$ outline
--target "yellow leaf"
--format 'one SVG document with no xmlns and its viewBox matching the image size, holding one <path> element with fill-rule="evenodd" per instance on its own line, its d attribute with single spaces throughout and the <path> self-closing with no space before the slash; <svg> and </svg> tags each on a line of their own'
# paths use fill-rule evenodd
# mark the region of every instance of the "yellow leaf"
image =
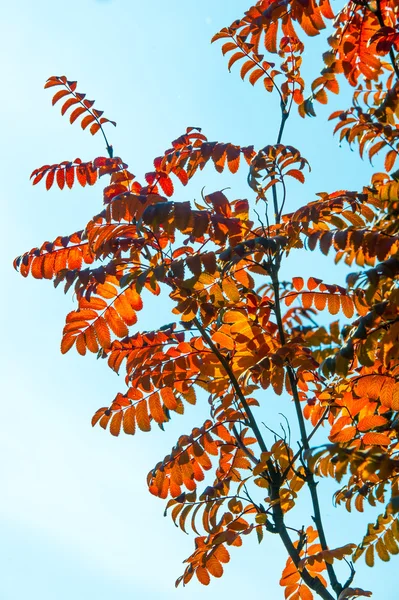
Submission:
<svg viewBox="0 0 399 600">
<path fill-rule="evenodd" d="M 365 556 L 365 561 L 367 565 L 367 566 L 372 567 L 374 566 L 374 547 L 371 545 L 367 548 Z"/>
<path fill-rule="evenodd" d="M 226 311 L 226 312 L 223 319 L 225 323 L 232 323 L 234 324 L 240 321 L 247 321 L 247 316 L 242 312 L 235 310 L 229 310 L 231 311 Z"/>
<path fill-rule="evenodd" d="M 239 302 L 240 300 L 240 293 L 236 285 L 232 279 L 228 278 L 222 280 L 222 288 L 224 293 L 227 297 L 227 298 L 233 302 Z"/>
<path fill-rule="evenodd" d="M 387 562 L 390 560 L 390 556 L 387 550 L 382 538 L 379 538 L 375 546 L 377 553 L 379 557 L 382 561 Z"/>
<path fill-rule="evenodd" d="M 257 514 L 255 518 L 256 523 L 260 524 L 261 525 L 265 524 L 267 520 L 267 515 L 263 513 L 259 513 L 261 514 Z"/>
</svg>

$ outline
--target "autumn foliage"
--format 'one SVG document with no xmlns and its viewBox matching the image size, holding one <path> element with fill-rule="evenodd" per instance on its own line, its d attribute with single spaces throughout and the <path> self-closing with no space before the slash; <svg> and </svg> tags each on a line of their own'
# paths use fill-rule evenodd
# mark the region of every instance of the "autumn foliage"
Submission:
<svg viewBox="0 0 399 600">
<path fill-rule="evenodd" d="M 370 565 L 399 553 L 399 286 L 399 171 L 393 171 L 399 151 L 399 4 L 394 0 L 351 1 L 335 15 L 328 0 L 262 0 L 214 36 L 233 71 L 276 96 L 281 118 L 275 142 L 260 149 L 209 140 L 198 128 L 190 128 L 176 139 L 139 182 L 121 158 L 115 157 L 104 130 L 111 122 L 65 77 L 50 77 L 44 87 L 56 89 L 52 104 L 62 104 L 61 112 L 92 134 L 102 132 L 109 156 L 42 166 L 32 173 L 33 184 L 63 187 L 94 185 L 105 175 L 102 210 L 80 231 L 48 241 L 15 259 L 15 267 L 22 275 L 51 280 L 76 296 L 76 309 L 67 315 L 60 351 L 91 352 L 106 360 L 111 369 L 125 374 L 126 387 L 106 407 L 99 408 L 92 420 L 115 436 L 160 428 L 200 397 L 209 402 L 209 417 L 178 439 L 175 446 L 148 474 L 149 492 L 167 501 L 166 510 L 181 529 L 195 532 L 195 547 L 177 584 L 186 584 L 195 576 L 205 585 L 222 574 L 232 546 L 241 546 L 247 535 L 279 535 L 289 558 L 280 578 L 286 600 L 342 599 L 372 595 L 353 584 L 357 559 Z M 339 140 L 357 149 L 361 157 L 382 157 L 383 168 L 361 190 L 321 193 L 303 206 L 291 205 L 293 212 L 285 213 L 288 178 L 304 183 L 309 166 L 299 150 L 282 142 L 287 118 L 314 116 L 317 103 L 327 104 L 330 93 L 339 94 L 339 82 L 353 87 L 353 105 L 331 114 Z M 377 522 L 368 525 L 362 540 L 345 539 L 339 548 L 329 547 L 316 485 L 323 476 L 333 478 L 337 483 L 336 503 L 361 512 L 365 503 L 380 506 Z M 216 191 L 203 196 L 201 202 L 173 201 L 174 187 L 184 185 L 205 167 L 247 175 L 249 200 L 231 198 L 231 193 Z M 280 279 L 280 264 L 300 251 L 328 254 L 354 268 L 345 284 L 298 276 L 287 282 Z M 172 298 L 174 322 L 154 331 L 139 332 L 136 325 L 143 307 L 143 290 Z M 280 397 L 277 413 L 285 401 L 294 404 L 299 438 L 290 440 L 288 433 L 271 435 L 261 424 L 271 406 L 260 392 L 267 389 Z M 316 36 L 328 26 L 330 32 L 321 73 L 308 87 L 300 74 L 307 35 Z M 290 515 L 299 494 L 309 494 L 311 510 L 305 528 Z M 348 562 L 347 581 L 337 580 L 336 560 Z M 323 432 L 325 444 L 312 448 L 315 431 Z M 319 317 L 321 313 L 336 316 L 327 327 Z"/>
</svg>

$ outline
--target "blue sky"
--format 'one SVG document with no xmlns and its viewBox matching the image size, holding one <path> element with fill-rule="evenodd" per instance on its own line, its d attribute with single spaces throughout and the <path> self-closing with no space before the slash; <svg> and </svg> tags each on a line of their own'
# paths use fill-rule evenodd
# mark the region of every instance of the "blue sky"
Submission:
<svg viewBox="0 0 399 600">
<path fill-rule="evenodd" d="M 116 439 L 98 428 L 92 429 L 89 422 L 96 408 L 109 404 L 116 392 L 122 390 L 124 382 L 91 356 L 82 359 L 72 352 L 61 357 L 59 345 L 65 314 L 73 309 L 73 300 L 47 282 L 24 280 L 12 270 L 12 258 L 46 240 L 81 229 L 92 215 L 101 210 L 101 187 L 45 192 L 44 186 L 30 187 L 30 171 L 44 164 L 79 158 L 86 161 L 105 153 L 101 136 L 93 137 L 60 116 L 58 107 L 51 108 L 51 91 L 42 90 L 48 76 L 64 74 L 79 82 L 79 89 L 98 102 L 96 106 L 119 125 L 108 132 L 116 152 L 139 178 L 151 167 L 151 162 L 188 126 L 201 126 L 210 139 L 260 147 L 275 141 L 277 129 L 276 99 L 242 82 L 235 68 L 230 75 L 217 44 L 210 46 L 211 35 L 240 16 L 248 6 L 247 0 L 185 2 L 177 0 L 147 4 L 133 0 L 73 0 L 66 3 L 21 0 L 3 5 L 0 44 L 3 91 L 1 96 L 2 196 L 3 226 L 0 238 L 2 295 L 0 316 L 3 339 L 3 357 L 0 364 L 3 406 L 0 428 L 0 472 L 3 492 L 0 497 L 1 559 L 0 599 L 5 600 L 68 600 L 73 599 L 120 600 L 127 598 L 202 599 L 204 590 L 198 583 L 176 590 L 173 583 L 182 570 L 181 561 L 190 553 L 193 541 L 162 516 L 164 505 L 148 494 L 144 480 L 149 469 L 168 452 L 178 434 L 196 425 L 204 407 L 192 409 L 165 432 Z M 370 167 L 332 137 L 332 126 L 326 120 L 332 110 L 347 106 L 346 97 L 318 110 L 318 118 L 305 121 L 294 115 L 283 142 L 297 146 L 313 165 L 307 187 L 293 186 L 290 210 L 312 199 L 315 192 L 358 188 L 370 179 Z M 214 580 L 206 592 L 211 599 L 227 594 L 283 598 L 278 579 L 286 558 L 276 539 L 270 537 L 258 548 L 254 539 L 235 552 L 222 580 Z M 322 497 L 333 546 L 354 540 L 344 534 L 352 525 L 360 535 L 364 530 L 364 518 L 331 507 L 332 487 L 326 483 Z M 232 185 L 231 198 L 248 195 L 244 175 L 219 177 L 209 169 L 177 194 L 180 199 L 199 198 L 203 185 L 209 192 Z M 320 276 L 331 284 L 344 276 L 344 268 L 335 273 L 331 260 L 315 255 L 293 256 L 285 274 Z M 379 580 L 385 580 L 385 600 L 395 598 L 393 563 L 370 570 L 359 565 L 358 585 L 377 589 Z M 169 322 L 168 301 L 148 301 L 139 326 L 146 329 Z M 306 54 L 308 74 L 318 75 L 320 42 L 313 39 Z"/>
</svg>

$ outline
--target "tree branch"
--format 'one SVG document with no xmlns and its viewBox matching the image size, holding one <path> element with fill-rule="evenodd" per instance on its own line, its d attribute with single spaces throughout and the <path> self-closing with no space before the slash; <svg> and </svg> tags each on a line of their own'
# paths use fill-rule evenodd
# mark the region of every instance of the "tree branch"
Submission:
<svg viewBox="0 0 399 600">
<path fill-rule="evenodd" d="M 245 397 L 242 392 L 241 388 L 225 356 L 221 353 L 213 342 L 209 334 L 196 317 L 193 321 L 195 325 L 210 348 L 222 365 L 225 370 L 242 405 L 246 413 L 250 425 L 256 437 L 262 452 L 267 452 L 267 448 L 262 436 L 260 430 L 254 417 L 250 407 L 247 402 Z"/>
<path fill-rule="evenodd" d="M 279 491 L 281 482 L 281 476 L 276 470 L 270 458 L 267 465 L 271 480 L 271 487 L 270 489 L 272 501 L 275 501 L 273 508 L 273 516 L 275 523 L 276 533 L 278 533 L 289 555 L 293 561 L 296 567 L 298 567 L 300 559 L 299 553 L 293 544 L 284 522 L 284 515 L 280 505 Z M 242 404 L 247 415 L 248 420 L 262 451 L 266 453 L 267 449 L 256 421 L 237 380 L 228 362 L 222 353 L 218 349 L 205 329 L 197 318 L 193 320 L 195 325 L 212 351 L 217 357 L 227 373 L 234 388 Z M 305 569 L 301 571 L 302 580 L 324 600 L 334 600 L 333 596 L 328 591 L 319 579 L 312 577 Z"/>
<path fill-rule="evenodd" d="M 381 27 L 385 27 L 384 19 L 383 19 L 380 0 L 377 0 L 376 5 L 377 5 L 377 9 L 375 10 L 375 14 Z M 394 53 L 391 46 L 389 52 L 390 60 L 395 73 L 398 79 L 399 79 L 399 66 L 397 65 Z"/>
<path fill-rule="evenodd" d="M 323 550 L 328 550 L 328 548 L 321 515 L 320 506 L 317 491 L 317 483 L 312 472 L 306 466 L 306 479 L 310 492 L 314 513 L 314 520 L 319 537 L 321 546 Z M 301 442 L 303 451 L 309 450 L 309 440 L 306 429 L 298 392 L 296 375 L 294 370 L 289 363 L 287 369 L 300 431 Z M 278 274 L 279 264 L 272 266 L 271 272 L 273 288 L 275 295 L 275 312 L 281 343 L 283 346 L 286 342 L 285 334 L 283 326 L 280 304 L 279 285 Z M 326 562 L 327 573 L 332 587 L 338 596 L 342 590 L 342 586 L 337 579 L 333 566 Z"/>
</svg>

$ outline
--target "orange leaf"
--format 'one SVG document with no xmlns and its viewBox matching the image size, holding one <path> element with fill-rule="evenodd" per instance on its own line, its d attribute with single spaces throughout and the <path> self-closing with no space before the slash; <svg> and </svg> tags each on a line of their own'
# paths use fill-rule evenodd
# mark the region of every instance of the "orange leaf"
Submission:
<svg viewBox="0 0 399 600">
<path fill-rule="evenodd" d="M 113 305 L 125 323 L 130 326 L 137 322 L 137 316 L 130 303 L 128 300 L 127 294 L 123 293 L 116 297 Z"/>
<path fill-rule="evenodd" d="M 256 62 L 255 64 L 252 60 L 249 60 L 245 62 L 241 68 L 240 75 L 242 79 L 244 79 L 246 74 L 252 69 L 256 66 Z"/>
<path fill-rule="evenodd" d="M 86 346 L 85 337 L 84 333 L 80 333 L 76 338 L 76 348 L 79 354 L 83 356 L 86 354 Z"/>
<path fill-rule="evenodd" d="M 62 354 L 64 354 L 70 350 L 74 344 L 76 339 L 73 334 L 69 333 L 68 332 L 65 336 L 64 334 L 61 344 L 61 350 Z"/>
<path fill-rule="evenodd" d="M 339 431 L 334 434 L 329 436 L 331 441 L 336 442 L 348 442 L 352 440 L 356 435 L 356 427 L 352 426 L 343 429 Z M 368 435 L 370 434 L 365 434 Z"/>
<path fill-rule="evenodd" d="M 338 313 L 340 309 L 340 298 L 338 294 L 329 294 L 328 297 L 328 309 L 330 313 L 334 315 Z"/>
<path fill-rule="evenodd" d="M 111 417 L 111 412 L 107 412 L 109 413 L 104 413 L 99 422 L 100 426 L 105 430 Z"/>
<path fill-rule="evenodd" d="M 302 277 L 294 277 L 292 281 L 294 289 L 298 291 L 301 291 L 304 285 L 304 281 Z"/>
<path fill-rule="evenodd" d="M 120 410 L 113 415 L 112 420 L 110 424 L 110 433 L 114 436 L 118 437 L 120 432 L 122 421 L 123 416 L 123 412 L 124 411 Z"/>
<path fill-rule="evenodd" d="M 239 52 L 234 53 L 230 58 L 228 64 L 228 70 L 230 71 L 233 64 L 244 57 L 245 57 L 245 55 L 244 53 L 239 51 Z"/>
<path fill-rule="evenodd" d="M 160 390 L 161 397 L 164 404 L 167 409 L 171 410 L 175 410 L 178 404 L 173 391 L 171 387 L 165 387 Z"/>
<path fill-rule="evenodd" d="M 98 317 L 93 324 L 99 342 L 101 346 L 105 349 L 109 348 L 111 344 L 110 333 L 107 323 L 103 317 Z"/>
<path fill-rule="evenodd" d="M 264 73 L 263 69 L 258 68 L 253 71 L 252 72 L 249 77 L 249 81 L 253 86 L 264 74 Z"/>
<path fill-rule="evenodd" d="M 223 574 L 223 568 L 221 564 L 213 554 L 206 562 L 206 565 L 209 572 L 213 576 L 218 578 L 222 576 Z"/>
<path fill-rule="evenodd" d="M 220 346 L 229 350 L 234 350 L 235 345 L 233 339 L 222 332 L 218 331 L 212 335 L 212 337 L 213 341 L 219 344 Z"/>
<path fill-rule="evenodd" d="M 107 409 L 108 411 L 108 408 L 107 407 L 103 407 L 99 409 L 98 409 L 92 418 L 91 423 L 94 428 L 95 425 L 104 414 Z"/>
<path fill-rule="evenodd" d="M 343 295 L 342 295 L 340 299 L 341 305 L 342 310 L 345 316 L 349 319 L 353 316 L 354 312 L 354 305 L 352 300 L 349 296 Z"/>
<path fill-rule="evenodd" d="M 385 158 L 384 165 L 386 171 L 389 172 L 393 167 L 398 155 L 397 151 L 393 149 L 388 152 Z"/>
<path fill-rule="evenodd" d="M 322 281 L 322 280 L 312 277 L 310 277 L 307 282 L 307 286 L 309 290 L 313 290 L 317 288 Z"/>
<path fill-rule="evenodd" d="M 127 336 L 129 331 L 126 325 L 112 306 L 110 306 L 104 313 L 104 317 L 107 323 L 114 334 L 121 338 Z"/>
<path fill-rule="evenodd" d="M 148 401 L 150 413 L 154 420 L 158 423 L 162 423 L 166 421 L 166 418 L 163 410 L 161 404 L 159 397 L 159 393 L 155 392 L 150 396 Z"/>
<path fill-rule="evenodd" d="M 221 50 L 222 50 L 222 54 L 225 55 L 226 53 L 236 49 L 237 48 L 237 44 L 233 42 L 225 42 L 227 43 L 223 44 Z"/>
<path fill-rule="evenodd" d="M 214 554 L 218 560 L 222 563 L 228 563 L 230 560 L 230 555 L 228 551 L 225 546 L 221 545 L 218 545 L 215 550 Z"/>
<path fill-rule="evenodd" d="M 322 311 L 320 310 L 324 310 L 325 307 L 327 302 L 327 295 L 322 293 L 315 293 L 314 296 L 314 304 L 317 310 Z"/>
<path fill-rule="evenodd" d="M 304 308 L 306 309 L 311 308 L 312 304 L 313 304 L 314 296 L 316 294 L 308 292 L 304 292 L 302 295 L 302 303 Z"/>
<path fill-rule="evenodd" d="M 380 415 L 373 415 L 362 418 L 357 425 L 359 431 L 363 432 L 387 424 L 388 422 L 386 418 Z"/>
<path fill-rule="evenodd" d="M 94 353 L 97 353 L 99 348 L 97 340 L 93 326 L 89 326 L 84 333 L 85 337 L 85 340 L 88 350 Z"/>
<path fill-rule="evenodd" d="M 136 406 L 136 418 L 137 424 L 141 431 L 149 432 L 151 428 L 150 421 L 147 409 L 147 404 L 145 400 L 141 400 L 143 401 L 138 402 Z"/>
<path fill-rule="evenodd" d="M 123 429 L 126 434 L 134 435 L 135 431 L 135 410 L 134 406 L 131 406 L 124 411 L 123 420 Z"/>
<path fill-rule="evenodd" d="M 302 583 L 302 584 L 299 591 L 300 597 L 301 600 L 313 600 L 313 595 L 309 588 Z"/>
<path fill-rule="evenodd" d="M 303 172 L 297 169 L 292 169 L 283 174 L 286 176 L 290 176 L 294 178 L 300 182 L 303 183 L 305 182 L 305 178 Z"/>
<path fill-rule="evenodd" d="M 210 577 L 208 571 L 203 567 L 198 567 L 196 571 L 196 575 L 199 581 L 204 585 L 209 585 L 210 581 Z"/>
<path fill-rule="evenodd" d="M 388 435 L 380 433 L 367 433 L 363 436 L 362 440 L 365 445 L 379 445 L 386 446 L 390 445 L 391 441 Z"/>
</svg>

